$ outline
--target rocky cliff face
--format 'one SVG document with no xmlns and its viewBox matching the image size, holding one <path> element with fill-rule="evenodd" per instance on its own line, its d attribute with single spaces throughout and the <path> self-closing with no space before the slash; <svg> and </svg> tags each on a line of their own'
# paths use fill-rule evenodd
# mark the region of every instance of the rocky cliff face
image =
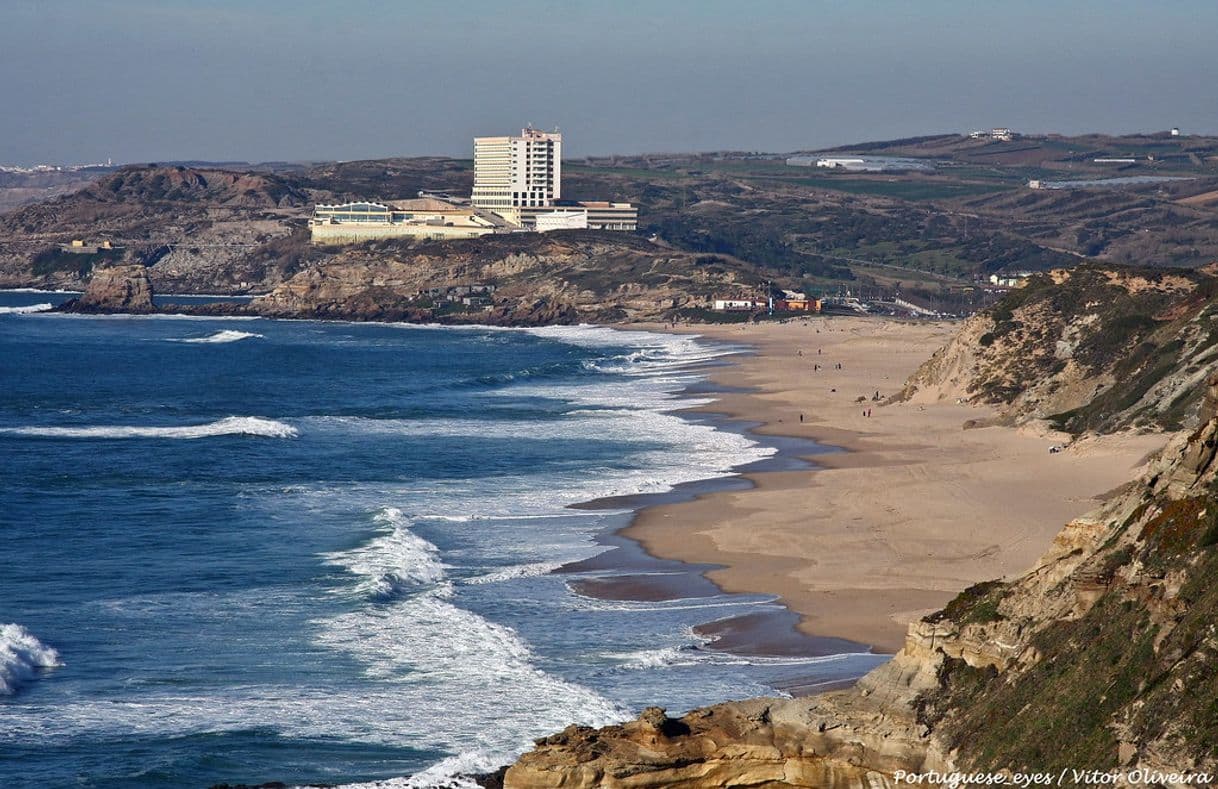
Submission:
<svg viewBox="0 0 1218 789">
<path fill-rule="evenodd" d="M 586 322 L 621 322 L 661 320 L 680 311 L 707 307 L 714 294 L 756 284 L 760 278 L 751 266 L 727 258 L 675 252 L 626 234 L 566 232 L 560 235 L 518 234 L 460 242 L 430 243 L 385 242 L 344 248 L 331 259 L 299 273 L 253 304 L 256 311 L 268 315 L 379 320 L 409 319 L 520 325 Z M 445 290 L 473 285 L 495 285 L 494 293 L 469 305 L 447 300 Z"/>
<path fill-rule="evenodd" d="M 1218 284 L 1212 268 L 1198 271 L 1170 271 L 1084 266 L 1033 277 L 1026 287 L 1014 291 L 989 310 L 968 320 L 956 338 L 924 364 L 899 396 L 909 399 L 961 398 L 1004 406 L 1007 419 L 1014 423 L 1045 418 L 1073 433 L 1141 426 L 1174 429 L 1195 426 L 1206 371 L 1218 356 Z"/>
</svg>

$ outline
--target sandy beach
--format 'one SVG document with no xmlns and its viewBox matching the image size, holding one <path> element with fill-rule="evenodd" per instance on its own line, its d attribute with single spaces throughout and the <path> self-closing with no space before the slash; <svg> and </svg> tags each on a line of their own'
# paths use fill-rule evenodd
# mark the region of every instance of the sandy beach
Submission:
<svg viewBox="0 0 1218 789">
<path fill-rule="evenodd" d="M 1058 455 L 1047 450 L 1067 437 L 1035 428 L 989 427 L 964 429 L 965 422 L 995 416 L 991 408 L 945 401 L 925 392 L 912 402 L 884 405 L 871 398 L 895 394 L 910 374 L 954 333 L 957 325 L 846 317 L 816 318 L 780 324 L 689 328 L 704 337 L 746 343 L 757 351 L 712 374 L 715 383 L 753 391 L 720 395 L 706 410 L 761 423 L 758 433 L 798 436 L 848 450 L 815 456 L 816 470 L 750 473 L 753 489 L 711 492 L 692 501 L 648 507 L 624 533 L 657 557 L 723 566 L 708 575 L 724 591 L 775 594 L 800 617 L 799 628 L 810 635 L 851 639 L 883 652 L 900 647 L 908 622 L 938 608 L 973 582 L 1015 576 L 1030 567 L 1066 522 L 1092 508 L 1107 491 L 1132 479 L 1148 455 L 1165 445 L 1167 435 L 1119 435 L 1080 440 Z"/>
</svg>

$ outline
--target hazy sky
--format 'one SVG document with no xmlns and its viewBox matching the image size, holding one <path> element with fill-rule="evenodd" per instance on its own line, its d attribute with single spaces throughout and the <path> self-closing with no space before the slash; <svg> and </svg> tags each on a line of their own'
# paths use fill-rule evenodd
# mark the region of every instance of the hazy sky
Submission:
<svg viewBox="0 0 1218 789">
<path fill-rule="evenodd" d="M 1072 0 L 833 2 L 766 0 L 247 0 L 0 0 L 0 163 L 115 161 L 329 159 L 434 154 L 469 156 L 472 135 L 513 133 L 526 123 L 563 129 L 568 155 L 727 149 L 782 151 L 996 125 L 1037 132 L 1182 130 L 1218 133 L 1218 0 L 1139 2 Z"/>
</svg>

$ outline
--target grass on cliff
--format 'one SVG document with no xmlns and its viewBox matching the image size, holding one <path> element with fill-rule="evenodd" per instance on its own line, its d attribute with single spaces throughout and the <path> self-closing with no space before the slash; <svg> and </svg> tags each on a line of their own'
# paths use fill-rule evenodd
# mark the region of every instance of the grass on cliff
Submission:
<svg viewBox="0 0 1218 789">
<path fill-rule="evenodd" d="M 1166 742 L 1171 750 L 1192 759 L 1218 759 L 1218 566 L 1218 548 L 1214 534 L 1213 495 L 1164 505 L 1162 512 L 1150 520 L 1136 552 L 1120 551 L 1111 558 L 1126 567 L 1138 558 L 1144 568 L 1136 589 L 1114 584 L 1080 620 L 1051 622 L 1032 638 L 1043 658 L 1023 673 L 976 669 L 958 660 L 947 660 L 940 673 L 940 690 L 919 697 L 919 719 L 939 730 L 949 748 L 959 748 L 960 764 L 971 769 L 1058 770 L 1069 768 L 1109 770 L 1119 764 L 1116 724 L 1124 725 L 1136 743 Z M 1176 601 L 1162 600 L 1161 572 L 1183 570 L 1186 576 Z"/>
</svg>

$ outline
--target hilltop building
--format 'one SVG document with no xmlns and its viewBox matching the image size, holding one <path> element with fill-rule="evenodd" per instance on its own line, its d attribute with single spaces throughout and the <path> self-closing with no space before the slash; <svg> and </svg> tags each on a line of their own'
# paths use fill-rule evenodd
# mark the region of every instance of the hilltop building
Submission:
<svg viewBox="0 0 1218 789">
<path fill-rule="evenodd" d="M 1012 141 L 1018 134 L 1011 129 L 1003 127 L 996 127 L 990 130 L 980 130 L 972 131 L 967 135 L 973 139 L 988 139 L 1000 141 Z"/>
<path fill-rule="evenodd" d="M 538 217 L 545 217 L 542 225 L 546 231 L 582 227 L 590 229 L 634 231 L 637 227 L 637 208 L 629 203 L 601 201 L 562 201 L 561 176 L 562 135 L 558 132 L 543 132 L 527 127 L 518 136 L 478 137 L 474 139 L 474 183 L 471 201 L 473 206 L 490 211 L 525 229 L 538 229 Z M 586 215 L 586 225 L 573 216 L 573 212 Z"/>
<path fill-rule="evenodd" d="M 410 237 L 429 239 L 450 239 L 478 237 L 495 231 L 497 225 L 493 218 L 484 216 L 475 209 L 430 197 L 422 197 L 417 199 L 390 201 L 386 203 L 366 202 L 354 202 L 342 204 L 317 204 L 310 222 L 311 239 L 315 243 L 343 244 L 383 238 Z"/>
<path fill-rule="evenodd" d="M 478 137 L 474 138 L 474 167 L 475 173 L 472 200 L 474 206 L 491 210 L 511 220 L 515 210 L 523 207 L 534 208 L 551 207 L 561 196 L 561 163 L 562 135 L 556 131 L 550 134 L 530 128 L 522 129 L 521 136 Z"/>
<path fill-rule="evenodd" d="M 316 205 L 309 223 L 313 243 L 343 244 L 383 238 L 408 237 L 431 239 L 473 238 L 492 233 L 578 229 L 633 231 L 637 229 L 638 208 L 630 203 L 602 201 L 563 201 L 561 187 L 562 134 L 528 128 L 520 136 L 478 137 L 474 139 L 474 184 L 471 199 L 421 193 L 417 199 L 379 202 L 366 201 Z"/>
</svg>

